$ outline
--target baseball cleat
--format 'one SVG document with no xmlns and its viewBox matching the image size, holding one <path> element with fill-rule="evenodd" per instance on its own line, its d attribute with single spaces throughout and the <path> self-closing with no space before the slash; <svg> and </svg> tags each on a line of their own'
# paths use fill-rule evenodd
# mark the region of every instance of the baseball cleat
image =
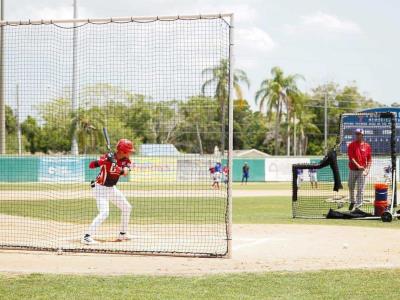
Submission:
<svg viewBox="0 0 400 300">
<path fill-rule="evenodd" d="M 86 235 L 82 238 L 81 243 L 84 244 L 89 245 L 98 244 L 98 242 L 93 239 L 90 235 Z"/>
<path fill-rule="evenodd" d="M 349 211 L 352 211 L 354 207 L 355 203 L 350 203 L 349 207 Z"/>
<path fill-rule="evenodd" d="M 120 233 L 117 239 L 117 241 L 123 241 L 132 240 L 133 238 L 132 236 L 126 233 Z"/>
</svg>

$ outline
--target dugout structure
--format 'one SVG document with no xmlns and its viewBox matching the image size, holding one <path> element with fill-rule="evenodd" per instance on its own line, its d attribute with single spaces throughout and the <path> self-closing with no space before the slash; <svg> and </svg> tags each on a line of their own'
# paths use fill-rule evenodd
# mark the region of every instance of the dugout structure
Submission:
<svg viewBox="0 0 400 300">
<path fill-rule="evenodd" d="M 220 189 L 212 189 L 209 168 L 219 162 L 232 169 L 233 115 L 232 85 L 233 81 L 233 14 L 228 14 L 211 15 L 119 18 L 103 19 L 1 22 L 4 43 L 2 97 L 4 110 L 7 116 L 6 153 L 0 156 L 0 248 L 15 248 L 85 252 L 177 255 L 227 257 L 231 256 L 231 178 L 221 178 Z M 99 243 L 95 245 L 84 245 L 79 241 L 98 212 L 90 185 L 99 171 L 88 169 L 88 162 L 107 152 L 101 129 L 107 127 L 113 148 L 120 137 L 133 140 L 138 151 L 132 158 L 134 165 L 130 175 L 121 179 L 117 185 L 133 207 L 128 232 L 134 239 L 116 243 L 121 215 L 119 209 L 111 203 L 108 217 L 94 237 Z M 151 148 L 150 152 L 139 151 Z"/>
<path fill-rule="evenodd" d="M 365 113 L 356 113 L 342 114 L 340 122 L 340 127 L 337 146 L 329 152 L 327 156 L 318 164 L 299 164 L 293 165 L 293 185 L 292 205 L 294 218 L 312 218 L 341 217 L 345 218 L 376 219 L 382 217 L 375 213 L 375 184 L 387 184 L 387 194 L 388 212 L 394 215 L 397 204 L 396 193 L 396 123 L 395 114 L 390 112 L 369 112 Z M 349 173 L 347 150 L 349 144 L 355 139 L 355 129 L 362 129 L 364 133 L 364 139 L 371 146 L 372 154 L 372 161 L 369 173 L 365 178 L 364 188 L 361 187 L 362 206 L 355 212 L 349 213 L 350 200 Z M 316 178 L 317 184 L 311 184 L 310 170 L 316 170 Z M 357 202 L 357 184 L 354 191 Z"/>
</svg>

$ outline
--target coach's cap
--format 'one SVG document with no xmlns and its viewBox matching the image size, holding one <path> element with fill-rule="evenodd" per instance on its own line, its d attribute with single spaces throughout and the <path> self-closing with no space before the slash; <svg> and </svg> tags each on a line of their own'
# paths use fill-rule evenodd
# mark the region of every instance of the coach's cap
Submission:
<svg viewBox="0 0 400 300">
<path fill-rule="evenodd" d="M 355 130 L 355 134 L 362 134 L 363 135 L 364 134 L 364 130 L 360 128 L 358 128 Z"/>
</svg>

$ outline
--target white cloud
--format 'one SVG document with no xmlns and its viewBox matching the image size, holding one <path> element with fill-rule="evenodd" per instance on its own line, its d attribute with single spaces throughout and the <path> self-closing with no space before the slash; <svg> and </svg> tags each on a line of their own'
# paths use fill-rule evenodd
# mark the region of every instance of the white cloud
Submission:
<svg viewBox="0 0 400 300">
<path fill-rule="evenodd" d="M 39 20 L 41 19 L 46 20 L 69 19 L 73 19 L 73 9 L 72 5 L 64 5 L 62 6 L 43 6 L 39 7 L 39 6 L 33 7 L 35 6 L 30 6 L 27 8 L 29 17 L 32 20 Z M 78 10 L 78 17 L 89 17 L 85 8 L 81 6 Z"/>
<path fill-rule="evenodd" d="M 235 32 L 235 55 L 237 59 L 237 63 L 239 67 L 253 68 L 258 66 L 260 58 L 264 57 L 277 46 L 277 45 L 267 32 L 258 27 L 252 26 L 253 27 L 242 28 L 238 28 Z"/>
<path fill-rule="evenodd" d="M 329 30 L 344 32 L 358 33 L 362 31 L 359 25 L 354 22 L 346 20 L 340 20 L 337 16 L 326 14 L 321 12 L 317 12 L 316 14 L 308 16 L 304 16 L 302 17 L 304 25 L 310 25 L 318 27 L 320 26 Z"/>
<path fill-rule="evenodd" d="M 294 33 L 309 32 L 311 31 L 320 32 L 347 33 L 352 34 L 358 34 L 363 33 L 359 25 L 353 21 L 341 19 L 337 16 L 319 12 L 314 13 L 314 14 L 301 17 L 301 22 L 296 25 L 285 25 L 284 30 L 289 33 Z"/>
<path fill-rule="evenodd" d="M 238 46 L 248 48 L 247 50 L 264 52 L 272 50 L 276 45 L 276 44 L 267 32 L 257 27 L 249 27 L 247 28 L 238 28 L 236 31 L 236 37 Z"/>
</svg>

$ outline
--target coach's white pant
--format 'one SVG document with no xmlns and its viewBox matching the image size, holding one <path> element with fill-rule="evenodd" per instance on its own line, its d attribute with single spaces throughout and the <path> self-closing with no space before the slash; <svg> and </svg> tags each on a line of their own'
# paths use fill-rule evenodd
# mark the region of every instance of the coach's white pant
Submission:
<svg viewBox="0 0 400 300">
<path fill-rule="evenodd" d="M 349 175 L 348 183 L 350 195 L 350 202 L 359 205 L 363 204 L 364 191 L 365 185 L 365 178 L 364 171 L 358 170 L 350 170 Z M 357 188 L 356 201 L 355 200 L 355 190 L 357 184 Z"/>
<path fill-rule="evenodd" d="M 109 215 L 109 201 L 116 205 L 121 211 L 121 225 L 120 232 L 127 232 L 130 215 L 132 208 L 131 204 L 127 200 L 125 196 L 115 187 L 117 186 L 109 187 L 103 186 L 96 183 L 93 189 L 94 196 L 96 200 L 99 213 L 93 221 L 89 227 L 88 234 L 93 235 L 101 224 L 106 220 Z"/>
</svg>

